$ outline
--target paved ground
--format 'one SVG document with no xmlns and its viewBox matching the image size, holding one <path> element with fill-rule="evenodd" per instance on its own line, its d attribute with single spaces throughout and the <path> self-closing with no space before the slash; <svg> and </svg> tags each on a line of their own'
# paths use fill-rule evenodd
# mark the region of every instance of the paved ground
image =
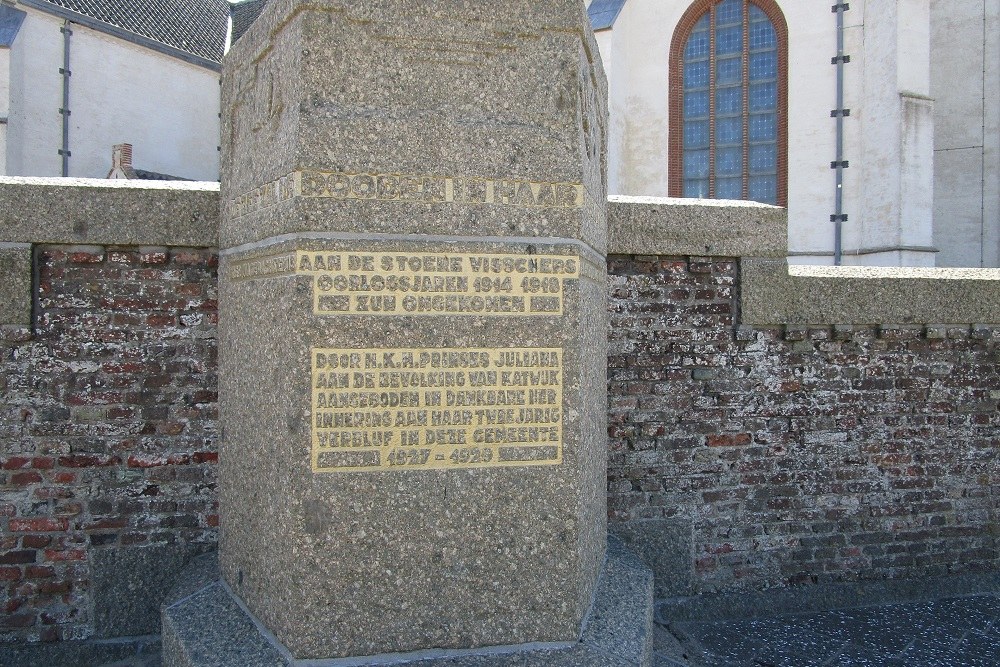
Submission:
<svg viewBox="0 0 1000 667">
<path fill-rule="evenodd" d="M 783 616 L 751 620 L 670 623 L 657 629 L 657 667 L 1000 667 L 1000 596 L 989 594 L 908 604 L 900 604 Z"/>
<path fill-rule="evenodd" d="M 1000 595 L 986 594 L 908 604 L 897 604 L 743 620 L 667 623 L 657 626 L 655 667 L 1000 667 Z M 143 658 L 115 663 L 103 667 L 160 667 L 159 655 L 152 652 Z"/>
</svg>

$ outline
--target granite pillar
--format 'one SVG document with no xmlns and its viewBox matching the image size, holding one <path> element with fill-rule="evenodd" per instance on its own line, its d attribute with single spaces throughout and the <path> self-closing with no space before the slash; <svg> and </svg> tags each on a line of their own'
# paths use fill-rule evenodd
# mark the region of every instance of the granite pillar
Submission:
<svg viewBox="0 0 1000 667">
<path fill-rule="evenodd" d="M 605 168 L 606 85 L 582 1 L 514 0 L 475 3 L 459 0 L 274 0 L 227 57 L 223 77 L 223 220 L 220 232 L 221 571 L 230 591 L 297 661 L 501 646 L 560 647 L 579 641 L 605 552 L 606 179 Z"/>
</svg>

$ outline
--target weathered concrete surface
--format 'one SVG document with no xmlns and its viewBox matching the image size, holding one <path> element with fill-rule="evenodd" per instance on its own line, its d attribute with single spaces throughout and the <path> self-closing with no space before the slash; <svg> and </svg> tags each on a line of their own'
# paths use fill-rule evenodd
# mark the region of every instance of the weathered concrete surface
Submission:
<svg viewBox="0 0 1000 667">
<path fill-rule="evenodd" d="M 823 267 L 789 266 L 782 260 L 744 259 L 741 263 L 741 322 L 748 325 L 791 324 L 920 324 L 950 323 L 959 324 L 996 323 L 1000 317 L 997 306 L 1000 301 L 1000 269 L 933 269 L 877 267 Z"/>
<path fill-rule="evenodd" d="M 609 232 L 609 254 L 670 255 L 733 257 L 784 257 L 787 253 L 787 212 L 781 208 L 750 202 L 642 197 L 611 196 L 609 200 L 608 216 Z"/>
<path fill-rule="evenodd" d="M 0 242 L 23 243 L 204 247 L 217 247 L 219 219 L 219 185 L 211 182 L 165 182 L 92 179 L 0 177 Z"/>
<path fill-rule="evenodd" d="M 152 635 L 158 634 L 160 629 L 160 605 L 181 572 L 194 555 L 206 548 L 187 544 L 163 544 L 100 550 L 93 553 L 91 565 L 91 583 L 94 593 L 94 624 L 96 637 L 107 638 Z"/>
<path fill-rule="evenodd" d="M 610 528 L 611 532 L 617 536 L 647 565 L 651 568 L 655 578 L 655 595 L 656 599 L 693 593 L 694 587 L 694 549 L 691 523 L 685 520 L 653 519 L 615 523 Z"/>
<path fill-rule="evenodd" d="M 32 309 L 32 253 L 30 245 L 14 244 L 0 244 L 0 303 L 0 324 L 24 326 L 30 324 Z"/>
<path fill-rule="evenodd" d="M 603 566 L 592 613 L 581 637 L 562 647 L 539 645 L 489 647 L 464 651 L 427 650 L 415 653 L 363 657 L 352 659 L 308 661 L 309 667 L 406 664 L 422 667 L 651 667 L 654 637 L 652 572 L 616 538 L 609 537 L 608 557 Z M 162 608 L 164 664 L 186 667 L 293 667 L 301 664 L 235 597 L 222 580 L 214 553 L 196 560 L 180 578 Z"/>
<path fill-rule="evenodd" d="M 577 642 L 593 597 L 606 540 L 606 279 L 605 80 L 581 1 L 501 0 L 487 7 L 459 0 L 363 2 L 275 0 L 230 52 L 224 72 L 222 269 L 220 279 L 222 449 L 220 453 L 221 569 L 230 588 L 298 660 L 530 644 L 565 646 Z M 475 382 L 466 367 L 436 365 L 395 369 L 391 360 L 409 355 L 487 353 L 515 350 L 558 350 L 557 414 L 550 423 L 562 429 L 548 448 L 530 448 L 531 423 L 514 410 L 490 431 L 441 430 L 452 442 L 438 442 L 433 406 L 469 407 L 455 389 Z M 524 266 L 542 256 L 575 269 L 555 287 L 561 306 L 550 310 L 477 312 L 452 308 L 464 284 L 472 296 L 516 288 L 536 269 L 487 270 L 474 269 L 472 259 L 488 254 Z M 423 296 L 429 310 L 382 313 L 362 308 L 351 286 L 367 281 L 411 306 Z M 318 357 L 325 349 L 375 357 L 350 370 L 353 387 L 328 387 Z M 490 427 L 483 410 L 497 408 L 497 385 L 471 395 L 479 427 Z M 438 261 L 469 271 L 436 287 Z M 302 268 L 301 257 L 323 258 L 323 277 Z M 386 400 L 384 413 L 357 392 L 367 387 Z M 350 448 L 324 439 L 335 428 L 349 436 Z M 406 438 L 384 427 L 414 420 Z M 497 379 L 511 370 L 495 359 L 489 369 Z M 433 404 L 424 387 L 442 386 Z M 318 304 L 358 304 L 355 310 Z M 334 270 L 327 257 L 343 259 Z"/>
</svg>

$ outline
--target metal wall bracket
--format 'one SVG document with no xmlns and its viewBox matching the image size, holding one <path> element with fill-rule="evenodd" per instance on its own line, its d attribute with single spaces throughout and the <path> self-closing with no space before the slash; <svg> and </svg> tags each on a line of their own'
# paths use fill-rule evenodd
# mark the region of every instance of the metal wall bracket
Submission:
<svg viewBox="0 0 1000 667">
<path fill-rule="evenodd" d="M 851 62 L 851 55 L 844 55 L 842 56 L 836 56 L 831 59 L 831 64 L 836 65 L 840 63 L 847 63 Z"/>
<path fill-rule="evenodd" d="M 848 214 L 834 214 L 830 216 L 830 222 L 848 222 Z"/>
<path fill-rule="evenodd" d="M 851 111 L 848 107 L 847 109 L 837 109 L 831 111 L 831 117 L 835 118 L 840 117 L 847 117 L 851 115 Z"/>
<path fill-rule="evenodd" d="M 832 13 L 836 13 L 839 11 L 846 11 L 850 9 L 850 3 L 840 3 L 832 6 Z"/>
<path fill-rule="evenodd" d="M 835 161 L 831 162 L 831 169 L 844 168 L 849 168 L 850 164 L 848 160 L 843 160 L 839 161 Z"/>
</svg>

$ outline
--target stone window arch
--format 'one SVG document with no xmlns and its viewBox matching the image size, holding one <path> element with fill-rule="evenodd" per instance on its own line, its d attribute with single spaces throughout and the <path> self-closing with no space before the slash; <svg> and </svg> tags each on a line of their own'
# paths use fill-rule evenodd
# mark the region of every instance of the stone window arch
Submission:
<svg viewBox="0 0 1000 667">
<path fill-rule="evenodd" d="M 683 16 L 674 33 L 670 51 L 669 94 L 669 194 L 675 197 L 698 197 L 752 200 L 787 206 L 787 133 L 788 49 L 787 26 L 782 12 L 774 0 L 696 0 Z"/>
</svg>

